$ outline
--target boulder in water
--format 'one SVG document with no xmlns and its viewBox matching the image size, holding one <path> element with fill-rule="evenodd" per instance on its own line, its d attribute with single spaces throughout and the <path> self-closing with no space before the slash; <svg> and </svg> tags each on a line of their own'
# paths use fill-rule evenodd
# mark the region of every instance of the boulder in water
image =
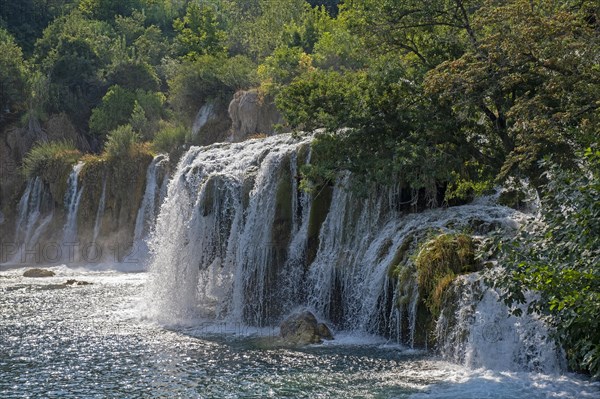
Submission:
<svg viewBox="0 0 600 399">
<path fill-rule="evenodd" d="M 55 276 L 55 273 L 46 269 L 34 268 L 28 270 L 24 272 L 23 276 L 25 277 L 38 278 L 42 278 L 51 277 Z"/>
<path fill-rule="evenodd" d="M 317 326 L 317 331 L 320 337 L 325 340 L 332 340 L 334 339 L 333 335 L 331 331 L 327 325 L 323 323 L 319 323 Z"/>
<path fill-rule="evenodd" d="M 287 342 L 298 345 L 304 345 L 317 343 L 321 343 L 323 339 L 331 340 L 334 337 L 328 327 L 323 323 L 319 323 L 314 315 L 308 311 L 304 311 L 294 314 L 285 319 L 281 324 L 280 329 L 280 335 Z"/>
</svg>

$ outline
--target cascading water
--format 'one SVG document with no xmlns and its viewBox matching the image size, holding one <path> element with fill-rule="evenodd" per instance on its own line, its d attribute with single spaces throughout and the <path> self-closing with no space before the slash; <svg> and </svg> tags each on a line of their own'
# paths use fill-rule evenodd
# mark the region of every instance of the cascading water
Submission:
<svg viewBox="0 0 600 399">
<path fill-rule="evenodd" d="M 514 371 L 525 370 L 547 373 L 556 373 L 565 368 L 564 355 L 553 340 L 548 336 L 549 332 L 542 320 L 535 316 L 527 314 L 526 306 L 522 306 L 523 316 L 519 317 L 512 316 L 507 307 L 498 302 L 499 297 L 496 291 L 485 286 L 482 276 L 477 273 L 458 277 L 451 288 L 451 297 L 454 303 L 448 305 L 437 322 L 436 333 L 440 342 L 440 351 L 445 357 L 474 368 L 484 367 L 489 369 Z"/>
<path fill-rule="evenodd" d="M 182 159 L 169 185 L 167 197 L 161 208 L 152 242 L 153 258 L 151 269 L 157 277 L 152 294 L 157 305 L 158 317 L 176 322 L 198 313 L 217 318 L 261 324 L 271 317 L 265 303 L 277 304 L 272 284 L 277 276 L 276 264 L 283 264 L 291 235 L 288 227 L 292 225 L 291 204 L 293 181 L 298 176 L 292 175 L 294 154 L 302 148 L 307 148 L 311 138 L 296 139 L 286 135 L 262 140 L 253 140 L 240 144 L 219 144 L 204 148 L 193 147 Z"/>
<path fill-rule="evenodd" d="M 148 168 L 146 175 L 146 186 L 144 196 L 140 207 L 137 214 L 134 232 L 134 243 L 142 243 L 152 229 L 157 217 L 157 210 L 164 199 L 168 182 L 166 171 L 169 161 L 168 155 L 160 154 L 154 158 Z"/>
<path fill-rule="evenodd" d="M 218 144 L 203 148 L 193 147 L 183 157 L 169 185 L 167 197 L 161 208 L 151 243 L 152 252 L 150 292 L 154 315 L 161 322 L 175 324 L 198 318 L 260 326 L 274 325 L 297 306 L 307 307 L 338 329 L 393 337 L 405 344 L 428 344 L 423 332 L 429 328 L 418 323 L 419 293 L 413 269 L 406 266 L 406 272 L 393 276 L 391 271 L 399 265 L 399 256 L 431 231 L 446 232 L 467 228 L 484 231 L 499 227 L 514 230 L 526 215 L 514 210 L 489 204 L 477 204 L 431 210 L 407 215 L 402 213 L 403 188 L 380 189 L 364 199 L 347 188 L 353 183 L 350 175 L 342 176 L 333 187 L 324 187 L 323 192 L 312 196 L 298 189 L 298 171 L 300 166 L 310 161 L 310 136 L 279 135 L 265 139 L 233 144 Z M 477 354 L 477 348 L 485 343 L 473 340 L 460 361 L 495 366 Z M 498 315 L 505 310 L 486 293 L 478 307 L 486 307 L 485 314 Z M 514 352 L 520 354 L 501 360 L 530 368 L 534 367 L 517 356 L 529 356 L 522 341 Z M 524 334 L 531 343 L 539 344 L 542 337 Z M 447 328 L 447 335 L 460 334 L 454 325 Z M 471 332 L 467 318 L 457 324 Z"/>
<path fill-rule="evenodd" d="M 53 215 L 53 211 L 49 205 L 51 203 L 49 194 L 46 190 L 43 182 L 41 178 L 37 177 L 29 180 L 25 191 L 19 202 L 17 210 L 17 218 L 14 239 L 16 244 L 20 248 L 15 258 L 10 261 L 16 262 L 27 261 L 23 257 L 26 253 L 34 248 L 51 221 Z"/>
<path fill-rule="evenodd" d="M 71 245 L 77 243 L 77 216 L 80 202 L 84 187 L 79 187 L 79 174 L 84 166 L 84 162 L 78 162 L 73 168 L 69 176 L 67 184 L 67 190 L 64 202 L 67 214 L 66 221 L 63 231 L 63 244 Z"/>
<path fill-rule="evenodd" d="M 169 157 L 164 154 L 159 154 L 153 160 L 148 167 L 146 175 L 146 183 L 145 192 L 139 209 L 136 218 L 131 256 L 137 259 L 141 258 L 148 259 L 149 251 L 147 240 L 155 225 L 159 209 L 166 196 L 168 183 L 169 163 Z"/>
</svg>

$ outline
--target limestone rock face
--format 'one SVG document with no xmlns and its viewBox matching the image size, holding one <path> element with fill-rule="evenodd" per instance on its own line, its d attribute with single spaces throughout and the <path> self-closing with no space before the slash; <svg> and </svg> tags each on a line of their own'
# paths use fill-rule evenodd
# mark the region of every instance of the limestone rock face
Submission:
<svg viewBox="0 0 600 399">
<path fill-rule="evenodd" d="M 228 104 L 224 101 L 210 101 L 206 103 L 199 109 L 193 122 L 192 129 L 191 144 L 194 145 L 204 146 L 219 142 L 224 142 L 229 141 L 231 124 L 228 115 Z"/>
<path fill-rule="evenodd" d="M 40 278 L 51 277 L 55 276 L 55 273 L 49 270 L 45 269 L 34 268 L 28 270 L 24 272 L 23 276 L 25 277 L 36 278 Z"/>
<path fill-rule="evenodd" d="M 232 121 L 232 139 L 236 142 L 242 141 L 252 135 L 259 134 L 271 135 L 275 132 L 274 125 L 282 123 L 282 118 L 271 99 L 264 97 L 256 90 L 251 90 L 247 91 L 238 91 L 229 105 L 229 115 Z"/>
<path fill-rule="evenodd" d="M 321 343 L 323 339 L 331 340 L 333 337 L 332 333 L 326 325 L 318 322 L 315 316 L 310 311 L 301 311 L 290 316 L 281 323 L 280 330 L 281 338 L 292 344 L 299 345 L 304 345 L 317 343 Z"/>
</svg>

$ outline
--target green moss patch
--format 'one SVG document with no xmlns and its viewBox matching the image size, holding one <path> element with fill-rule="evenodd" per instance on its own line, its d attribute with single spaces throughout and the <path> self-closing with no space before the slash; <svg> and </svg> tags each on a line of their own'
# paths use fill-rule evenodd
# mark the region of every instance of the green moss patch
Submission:
<svg viewBox="0 0 600 399">
<path fill-rule="evenodd" d="M 441 234 L 424 243 L 419 250 L 415 259 L 415 264 L 417 271 L 417 280 L 421 296 L 427 308 L 434 317 L 438 317 L 445 292 L 457 275 L 476 271 L 478 268 L 475 259 L 475 244 L 472 238 L 465 234 Z"/>
</svg>

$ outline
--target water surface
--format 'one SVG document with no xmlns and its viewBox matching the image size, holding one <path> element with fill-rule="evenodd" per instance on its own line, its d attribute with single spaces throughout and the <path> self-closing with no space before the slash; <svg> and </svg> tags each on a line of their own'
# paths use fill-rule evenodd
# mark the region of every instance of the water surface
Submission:
<svg viewBox="0 0 600 399">
<path fill-rule="evenodd" d="M 147 273 L 126 273 L 115 271 L 74 270 L 63 266 L 52 268 L 58 276 L 45 279 L 23 278 L 21 268 L 0 273 L 0 398 L 103 398 L 107 397 L 258 398 L 270 397 L 299 398 L 496 398 L 599 397 L 600 387 L 571 375 L 561 376 L 472 370 L 440 360 L 426 353 L 409 350 L 375 337 L 362 337 L 343 332 L 330 344 L 297 349 L 271 346 L 273 330 L 255 330 L 242 326 L 196 323 L 188 326 L 166 328 L 146 319 L 145 285 Z M 94 284 L 86 286 L 61 286 L 68 279 L 84 280 Z"/>
</svg>

